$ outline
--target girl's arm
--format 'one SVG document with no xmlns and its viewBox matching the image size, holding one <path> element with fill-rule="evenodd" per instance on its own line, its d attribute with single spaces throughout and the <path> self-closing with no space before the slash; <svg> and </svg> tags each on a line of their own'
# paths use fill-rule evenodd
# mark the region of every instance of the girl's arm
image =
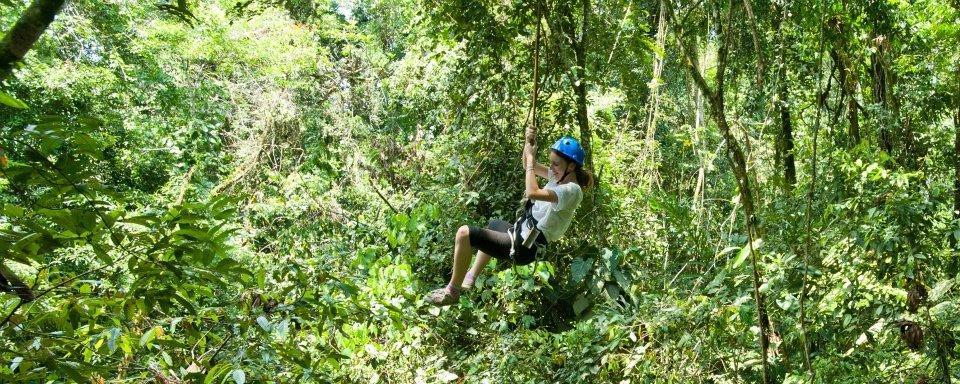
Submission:
<svg viewBox="0 0 960 384">
<path fill-rule="evenodd" d="M 525 145 L 524 157 L 525 171 L 525 196 L 530 199 L 535 200 L 546 201 L 554 203 L 558 202 L 558 198 L 554 191 L 547 189 L 540 188 L 536 181 L 536 169 L 539 164 L 536 164 L 533 153 L 535 149 Z M 544 168 L 543 175 L 546 176 L 546 167 L 540 166 Z"/>
<path fill-rule="evenodd" d="M 535 153 L 535 151 L 530 148 L 528 142 L 524 147 L 523 165 L 525 169 L 529 164 L 533 163 L 534 171 L 535 175 L 545 179 L 547 179 L 548 173 L 548 168 L 544 165 L 537 163 L 535 160 L 531 161 L 527 161 L 526 155 L 528 152 Z"/>
</svg>

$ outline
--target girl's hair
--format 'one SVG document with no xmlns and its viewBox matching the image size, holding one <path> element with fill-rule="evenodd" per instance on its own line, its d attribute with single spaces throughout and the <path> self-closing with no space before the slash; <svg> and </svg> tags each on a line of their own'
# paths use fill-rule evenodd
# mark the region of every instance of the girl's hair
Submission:
<svg viewBox="0 0 960 384">
<path fill-rule="evenodd" d="M 578 183 L 581 187 L 585 189 L 591 189 L 594 185 L 594 177 L 591 172 L 585 169 L 581 166 L 577 165 L 574 172 Z"/>
<path fill-rule="evenodd" d="M 586 189 L 591 189 L 594 185 L 594 177 L 591 172 L 587 170 L 564 154 L 558 151 L 554 150 L 552 151 L 569 163 L 574 163 L 576 166 L 574 172 L 577 184 L 581 186 L 581 188 Z"/>
</svg>

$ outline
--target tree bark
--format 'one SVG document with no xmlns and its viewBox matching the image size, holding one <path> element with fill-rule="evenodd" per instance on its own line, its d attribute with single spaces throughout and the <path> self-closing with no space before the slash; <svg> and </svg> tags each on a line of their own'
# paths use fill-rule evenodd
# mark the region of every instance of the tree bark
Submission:
<svg viewBox="0 0 960 384">
<path fill-rule="evenodd" d="M 645 142 L 642 157 L 644 164 L 644 168 L 647 170 L 645 178 L 651 186 L 654 182 L 654 174 L 655 165 L 653 161 L 654 143 L 659 107 L 661 78 L 664 62 L 664 55 L 654 55 L 652 66 L 652 78 L 650 84 L 650 93 L 644 125 L 646 129 L 644 140 Z M 663 53 L 665 49 L 666 25 L 666 10 L 662 2 L 667 0 L 660 0 L 660 10 L 658 16 L 656 42 L 658 49 Z"/>
<path fill-rule="evenodd" d="M 832 49 L 830 54 L 835 66 L 838 70 L 841 87 L 842 97 L 847 97 L 847 115 L 849 124 L 848 129 L 848 135 L 852 141 L 848 147 L 855 147 L 861 140 L 861 135 L 859 127 L 859 115 L 858 106 L 856 98 L 856 73 L 851 71 L 846 60 L 842 58 L 836 49 Z"/>
<path fill-rule="evenodd" d="M 762 90 L 764 86 L 764 76 L 766 73 L 765 52 L 761 44 L 761 40 L 759 36 L 757 22 L 753 10 L 751 2 L 753 0 L 742 0 L 750 27 L 750 32 L 755 51 L 757 63 L 756 83 L 758 88 Z M 774 31 L 780 31 L 778 26 Z"/>
<path fill-rule="evenodd" d="M 885 64 L 885 57 L 888 45 L 884 35 L 873 32 L 874 38 L 875 49 L 871 56 L 871 69 L 870 74 L 872 79 L 873 85 L 872 93 L 874 102 L 879 104 L 892 115 L 893 112 L 890 106 L 888 75 L 888 71 Z M 879 138 L 881 149 L 885 151 L 888 155 L 893 156 L 895 136 L 894 127 L 898 122 L 889 115 L 885 115 L 881 120 L 879 130 Z"/>
<path fill-rule="evenodd" d="M 956 222 L 960 222 L 960 63 L 958 63 L 957 70 L 957 80 L 958 88 L 955 94 L 955 102 L 956 112 L 954 116 L 954 129 L 955 133 L 954 148 L 954 208 L 953 217 Z M 954 236 L 950 236 L 951 244 L 954 251 L 950 271 L 950 275 L 956 275 L 960 270 L 960 253 L 957 246 L 959 240 Z"/>
<path fill-rule="evenodd" d="M 2 259 L 0 259 L 0 292 L 5 292 L 14 294 L 18 296 L 22 302 L 28 302 L 34 300 L 35 296 L 29 286 L 20 279 L 3 263 Z"/>
<path fill-rule="evenodd" d="M 23 59 L 55 17 L 64 4 L 66 0 L 34 0 L 0 42 L 0 81 L 4 80 L 11 74 L 16 63 Z"/>
<path fill-rule="evenodd" d="M 783 151 L 784 178 L 787 191 L 792 190 L 796 183 L 796 171 L 791 114 L 789 103 L 789 94 L 787 80 L 786 48 L 785 37 L 781 28 L 784 12 L 781 6 L 777 6 L 773 18 L 773 27 L 774 31 L 779 31 L 780 36 L 778 43 L 779 66 L 778 71 L 778 87 L 779 111 L 781 126 L 781 144 Z"/>
<path fill-rule="evenodd" d="M 592 138 L 588 117 L 586 87 L 586 48 L 588 32 L 590 9 L 590 4 L 589 0 L 581 0 L 582 14 L 583 17 L 582 22 L 581 35 L 578 41 L 575 38 L 573 46 L 575 54 L 576 64 L 578 68 L 574 89 L 577 99 L 577 119 L 581 135 L 581 141 L 583 146 L 586 150 L 585 164 L 588 169 L 593 169 L 591 144 Z"/>
</svg>

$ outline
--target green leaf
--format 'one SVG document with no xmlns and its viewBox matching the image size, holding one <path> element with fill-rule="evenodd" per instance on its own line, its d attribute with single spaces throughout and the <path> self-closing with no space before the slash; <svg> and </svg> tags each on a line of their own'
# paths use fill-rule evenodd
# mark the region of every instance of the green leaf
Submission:
<svg viewBox="0 0 960 384">
<path fill-rule="evenodd" d="M 624 291 L 629 291 L 632 285 L 632 280 L 622 271 L 618 269 L 613 271 L 613 275 L 615 279 L 618 286 Z"/>
<path fill-rule="evenodd" d="M 751 248 L 755 251 L 759 249 L 762 244 L 762 239 L 759 238 L 755 240 L 754 239 L 752 247 L 749 245 L 744 246 L 741 250 L 737 257 L 733 262 L 730 269 L 736 269 L 750 256 L 750 252 Z"/>
<path fill-rule="evenodd" d="M 175 300 L 181 304 L 187 309 L 190 314 L 194 315 L 198 314 L 197 313 L 196 307 L 188 300 L 179 294 L 177 293 L 172 293 L 171 295 Z"/>
<path fill-rule="evenodd" d="M 32 244 L 44 236 L 40 233 L 32 233 L 25 236 L 16 242 L 11 248 L 21 250 L 23 250 L 25 246 Z"/>
<path fill-rule="evenodd" d="M 232 377 L 235 383 L 240 384 L 245 384 L 245 374 L 243 370 L 238 368 L 232 371 Z"/>
<path fill-rule="evenodd" d="M 200 241 L 209 240 L 209 234 L 205 232 L 199 230 L 184 228 L 185 229 L 180 229 L 174 232 L 173 235 L 178 235 L 192 238 Z"/>
<path fill-rule="evenodd" d="M 151 342 L 157 337 L 158 327 L 152 327 L 146 332 L 142 335 L 139 341 L 139 346 L 144 346 Z"/>
<path fill-rule="evenodd" d="M 130 342 L 131 338 L 127 337 L 123 337 L 121 340 L 120 346 L 121 348 L 124 352 L 126 356 L 128 356 L 132 355 L 132 347 Z"/>
<path fill-rule="evenodd" d="M 589 299 L 583 295 L 579 295 L 576 299 L 573 304 L 573 308 L 576 316 L 580 316 L 585 309 L 591 304 Z"/>
<path fill-rule="evenodd" d="M 112 263 L 113 260 L 101 246 L 97 243 L 90 243 L 91 247 L 94 251 L 95 254 L 99 260 L 105 263 Z"/>
<path fill-rule="evenodd" d="M 261 315 L 256 320 L 257 324 L 265 331 L 270 332 L 271 330 L 271 325 L 269 321 L 265 317 Z"/>
<path fill-rule="evenodd" d="M 215 382 L 222 375 L 226 374 L 230 370 L 231 366 L 226 362 L 221 362 L 213 367 L 207 374 L 204 380 L 204 384 L 211 384 Z"/>
<path fill-rule="evenodd" d="M 9 94 L 2 91 L 0 91 L 0 103 L 17 109 L 27 109 L 28 105 L 21 101 L 15 98 Z"/>
<path fill-rule="evenodd" d="M 5 204 L 3 207 L 3 214 L 8 217 L 17 218 L 23 216 L 25 209 L 17 205 L 11 204 Z"/>
<path fill-rule="evenodd" d="M 727 247 L 722 250 L 722 251 L 718 253 L 715 257 L 719 258 L 724 256 L 728 254 L 735 251 L 740 248 L 736 247 Z"/>
<path fill-rule="evenodd" d="M 571 266 L 571 281 L 574 283 L 579 283 L 585 278 L 592 268 L 594 263 L 594 259 L 584 259 L 577 257 L 573 262 Z"/>
<path fill-rule="evenodd" d="M 952 287 L 954 282 L 955 281 L 951 279 L 941 281 L 931 289 L 929 297 L 931 302 L 936 302 L 947 296 L 946 295 Z"/>
<path fill-rule="evenodd" d="M 80 365 L 74 362 L 66 361 L 68 362 L 62 362 L 57 365 L 58 370 L 64 373 L 68 376 L 75 382 L 82 382 L 86 381 L 86 377 L 74 367 Z"/>
<path fill-rule="evenodd" d="M 605 286 L 607 295 L 611 301 L 616 301 L 620 298 L 621 292 L 620 288 L 615 284 L 606 284 Z"/>
<path fill-rule="evenodd" d="M 117 342 L 118 338 L 121 334 L 121 330 L 116 327 L 112 327 L 108 332 L 108 338 L 107 342 L 109 350 L 111 354 L 115 352 L 117 348 Z"/>
<path fill-rule="evenodd" d="M 10 370 L 12 371 L 16 371 L 20 364 L 23 360 L 23 357 L 17 357 L 13 358 L 10 365 Z"/>
<path fill-rule="evenodd" d="M 720 287 L 727 275 L 726 270 L 721 270 L 714 278 L 706 287 L 705 290 L 710 291 L 714 290 L 716 288 Z"/>
</svg>

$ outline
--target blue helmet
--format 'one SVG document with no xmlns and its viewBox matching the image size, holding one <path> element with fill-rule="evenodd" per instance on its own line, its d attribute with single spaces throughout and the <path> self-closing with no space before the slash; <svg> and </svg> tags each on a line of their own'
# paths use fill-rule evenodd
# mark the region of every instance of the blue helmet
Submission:
<svg viewBox="0 0 960 384">
<path fill-rule="evenodd" d="M 553 150 L 557 152 L 567 159 L 571 160 L 581 167 L 584 164 L 585 152 L 579 142 L 574 138 L 570 136 L 564 136 L 555 142 L 551 148 Z"/>
</svg>

